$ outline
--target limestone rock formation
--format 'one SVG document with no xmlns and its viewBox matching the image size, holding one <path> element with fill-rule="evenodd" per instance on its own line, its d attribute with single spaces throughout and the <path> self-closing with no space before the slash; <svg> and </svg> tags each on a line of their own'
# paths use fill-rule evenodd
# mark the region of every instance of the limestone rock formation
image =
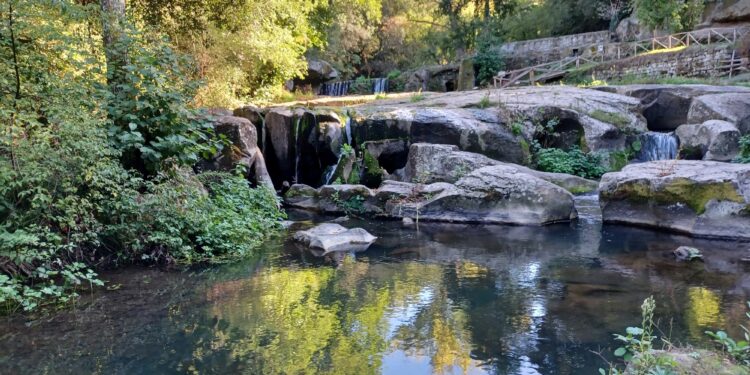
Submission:
<svg viewBox="0 0 750 375">
<path fill-rule="evenodd" d="M 735 239 L 750 239 L 750 165 L 700 161 L 672 160 L 674 161 L 658 161 L 629 165 L 619 172 L 605 174 L 600 184 L 600 200 L 604 222 L 628 224 L 658 228 L 704 237 Z"/>
<path fill-rule="evenodd" d="M 739 139 L 741 135 L 738 129 L 732 124 L 726 121 L 714 120 L 709 120 L 702 124 L 688 125 L 683 125 L 677 128 L 675 133 L 679 139 L 681 146 L 689 155 L 695 157 L 700 156 L 702 160 L 723 161 L 731 161 L 736 157 L 739 152 Z"/>
<path fill-rule="evenodd" d="M 325 253 L 340 251 L 362 251 L 367 249 L 377 238 L 361 228 L 348 229 L 338 224 L 332 223 L 324 223 L 312 228 L 294 233 L 293 239 L 312 249 L 322 250 Z"/>
</svg>

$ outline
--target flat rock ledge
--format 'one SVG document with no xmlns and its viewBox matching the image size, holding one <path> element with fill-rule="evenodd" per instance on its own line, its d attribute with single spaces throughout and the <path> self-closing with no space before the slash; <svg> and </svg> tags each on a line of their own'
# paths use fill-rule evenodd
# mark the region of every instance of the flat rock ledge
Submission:
<svg viewBox="0 0 750 375">
<path fill-rule="evenodd" d="M 438 182 L 430 184 L 419 184 L 407 182 L 386 181 L 377 189 L 370 189 L 361 185 L 327 185 L 317 189 L 302 185 L 293 185 L 284 198 L 287 206 L 331 214 L 357 214 L 386 219 L 411 219 L 417 221 L 433 221 L 442 222 L 521 225 L 541 225 L 569 221 L 577 217 L 572 194 L 559 186 L 529 174 L 522 173 L 516 168 L 505 166 L 489 166 L 474 170 L 454 183 Z"/>
<path fill-rule="evenodd" d="M 338 224 L 332 223 L 324 223 L 307 230 L 296 232 L 293 237 L 294 240 L 314 250 L 323 251 L 324 254 L 339 251 L 364 251 L 378 238 L 361 228 L 348 229 Z"/>
<path fill-rule="evenodd" d="M 604 222 L 634 225 L 664 229 L 700 237 L 727 239 L 750 239 L 750 165 L 703 161 L 670 160 L 629 165 L 619 172 L 604 174 L 599 187 L 600 203 Z"/>
</svg>

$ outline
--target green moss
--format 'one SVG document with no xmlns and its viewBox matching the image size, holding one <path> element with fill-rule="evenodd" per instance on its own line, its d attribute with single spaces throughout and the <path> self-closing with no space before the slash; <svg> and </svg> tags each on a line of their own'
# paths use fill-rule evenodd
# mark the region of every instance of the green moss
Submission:
<svg viewBox="0 0 750 375">
<path fill-rule="evenodd" d="M 612 124 L 618 127 L 624 127 L 629 125 L 630 121 L 628 117 L 622 114 L 613 112 L 608 112 L 601 110 L 597 109 L 589 114 L 589 116 L 600 121 Z"/>
<path fill-rule="evenodd" d="M 616 199 L 625 199 L 633 201 L 650 202 L 654 202 L 658 204 L 667 204 L 682 203 L 688 206 L 699 215 L 704 213 L 708 202 L 714 200 L 744 203 L 744 198 L 738 194 L 733 183 L 729 182 L 719 182 L 702 184 L 698 184 L 687 179 L 675 179 L 668 184 L 657 191 L 651 190 L 650 186 L 640 181 L 634 181 L 625 183 L 620 186 L 614 194 L 606 194 L 609 198 Z"/>
<path fill-rule="evenodd" d="M 363 174 L 361 182 L 365 185 L 369 187 L 378 187 L 382 182 L 383 168 L 379 164 L 376 158 L 372 156 L 368 151 L 364 151 L 363 160 Z"/>
<path fill-rule="evenodd" d="M 630 159 L 630 153 L 626 151 L 616 151 L 609 154 L 609 162 L 611 171 L 619 171 L 625 167 L 628 163 Z"/>
</svg>

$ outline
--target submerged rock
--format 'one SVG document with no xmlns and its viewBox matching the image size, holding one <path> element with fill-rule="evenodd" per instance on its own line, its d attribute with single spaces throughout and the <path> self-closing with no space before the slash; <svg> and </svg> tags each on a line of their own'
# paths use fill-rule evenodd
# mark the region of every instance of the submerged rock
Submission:
<svg viewBox="0 0 750 375">
<path fill-rule="evenodd" d="M 604 222 L 628 224 L 666 229 L 702 237 L 734 239 L 750 239 L 750 165 L 702 161 L 672 160 L 629 165 L 619 172 L 605 174 L 600 184 L 600 200 Z"/>
<path fill-rule="evenodd" d="M 365 251 L 377 238 L 361 228 L 348 229 L 336 223 L 325 223 L 307 230 L 296 232 L 293 237 L 294 240 L 312 249 L 322 250 L 325 253 L 337 251 Z"/>
<path fill-rule="evenodd" d="M 702 260 L 703 258 L 700 250 L 696 248 L 692 247 L 684 246 L 680 246 L 672 252 L 676 259 L 681 261 L 685 261 Z"/>
</svg>

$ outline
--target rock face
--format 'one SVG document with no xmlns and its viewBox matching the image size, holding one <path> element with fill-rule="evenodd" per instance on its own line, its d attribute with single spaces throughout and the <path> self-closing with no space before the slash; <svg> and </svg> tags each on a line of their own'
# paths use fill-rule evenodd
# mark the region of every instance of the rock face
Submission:
<svg viewBox="0 0 750 375">
<path fill-rule="evenodd" d="M 697 161 L 659 161 L 630 165 L 619 172 L 605 174 L 600 184 L 600 200 L 604 222 L 628 224 L 665 229 L 703 237 L 734 239 L 750 239 L 750 165 Z"/>
<path fill-rule="evenodd" d="M 573 193 L 580 193 L 593 191 L 597 189 L 599 183 L 576 176 L 558 173 L 552 173 L 533 170 L 524 166 L 500 162 L 489 158 L 481 154 L 459 151 L 457 146 L 418 143 L 411 145 L 406 166 L 388 177 L 400 181 L 425 183 L 444 182 L 453 183 L 475 170 L 489 166 L 502 166 L 515 169 L 520 173 L 525 173 L 560 186 Z"/>
<path fill-rule="evenodd" d="M 293 207 L 309 209 L 326 213 L 367 215 L 386 218 L 407 218 L 415 220 L 468 223 L 531 225 L 541 225 L 572 220 L 577 216 L 572 195 L 558 186 L 508 166 L 498 165 L 480 168 L 457 180 L 454 184 L 439 182 L 425 185 L 403 182 L 385 181 L 378 190 L 371 190 L 361 185 L 340 185 L 324 186 L 317 190 L 306 186 L 293 185 L 285 197 L 286 204 Z"/>
<path fill-rule="evenodd" d="M 697 97 L 694 99 L 687 116 L 687 123 L 699 123 L 710 120 L 722 120 L 731 123 L 743 134 L 750 134 L 750 92 L 738 92 L 734 93 L 728 93 L 705 95 Z"/>
<path fill-rule="evenodd" d="M 348 229 L 338 224 L 332 223 L 324 223 L 308 230 L 298 232 L 294 234 L 293 239 L 312 249 L 324 251 L 323 254 L 336 251 L 362 251 L 367 249 L 377 238 L 361 228 Z"/>
<path fill-rule="evenodd" d="M 215 134 L 225 136 L 232 145 L 224 148 L 221 154 L 215 156 L 212 160 L 201 163 L 201 168 L 212 170 L 222 170 L 229 171 L 234 170 L 236 166 L 241 165 L 245 167 L 249 177 L 259 185 L 265 186 L 273 190 L 274 188 L 271 178 L 267 170 L 263 154 L 257 147 L 258 140 L 255 126 L 248 120 L 244 118 L 231 116 L 221 116 L 217 120 L 214 126 Z"/>
<path fill-rule="evenodd" d="M 323 182 L 325 171 L 336 164 L 343 142 L 340 121 L 335 113 L 328 111 L 314 112 L 302 109 L 273 108 L 265 115 L 265 128 L 266 137 L 265 152 L 275 187 L 281 187 L 284 181 L 291 183 L 303 183 L 319 187 Z"/>
<path fill-rule="evenodd" d="M 565 134 L 560 139 L 565 140 L 558 146 L 565 148 L 576 146 L 593 151 L 621 151 L 626 149 L 627 134 L 647 131 L 646 122 L 640 111 L 640 103 L 637 99 L 606 92 L 559 86 L 529 87 L 484 91 L 466 91 L 458 93 L 430 94 L 423 100 L 412 102 L 402 99 L 378 101 L 376 105 L 364 105 L 356 108 L 355 140 L 360 143 L 367 141 L 398 138 L 406 139 L 411 143 L 453 144 L 465 151 L 479 153 L 496 160 L 525 165 L 529 160 L 529 144 L 534 139 L 543 137 L 536 125 L 546 124 L 551 120 L 559 120 L 554 131 Z"/>
<path fill-rule="evenodd" d="M 647 120 L 649 129 L 657 131 L 673 131 L 680 125 L 701 123 L 711 119 L 723 119 L 718 117 L 706 115 L 699 117 L 704 110 L 693 110 L 694 98 L 697 102 L 699 97 L 712 98 L 721 98 L 714 95 L 742 96 L 750 94 L 750 89 L 741 87 L 698 85 L 626 85 L 622 86 L 613 86 L 597 88 L 603 90 L 629 96 L 640 99 L 643 106 L 643 114 Z M 691 111 L 696 113 L 690 115 Z"/>
<path fill-rule="evenodd" d="M 339 72 L 329 63 L 323 60 L 309 59 L 307 73 L 303 78 L 294 80 L 292 89 L 305 90 L 309 90 L 312 92 L 317 93 L 321 85 L 326 82 L 337 79 L 339 76 Z"/>
<path fill-rule="evenodd" d="M 474 171 L 457 181 L 455 185 L 438 183 L 427 186 L 427 198 L 424 202 L 404 203 L 400 207 L 391 205 L 391 214 L 398 210 L 402 213 L 398 216 L 421 220 L 473 223 L 536 225 L 567 221 L 576 217 L 572 195 L 560 187 L 530 175 L 522 173 L 513 168 L 504 166 L 489 166 Z"/>
<path fill-rule="evenodd" d="M 717 120 L 709 120 L 702 124 L 694 125 L 683 125 L 677 128 L 676 133 L 684 150 L 688 150 L 687 155 L 697 158 L 699 155 L 702 160 L 720 161 L 724 161 L 728 162 L 733 160 L 739 152 L 739 139 L 741 135 L 735 126 L 729 122 Z"/>
</svg>

